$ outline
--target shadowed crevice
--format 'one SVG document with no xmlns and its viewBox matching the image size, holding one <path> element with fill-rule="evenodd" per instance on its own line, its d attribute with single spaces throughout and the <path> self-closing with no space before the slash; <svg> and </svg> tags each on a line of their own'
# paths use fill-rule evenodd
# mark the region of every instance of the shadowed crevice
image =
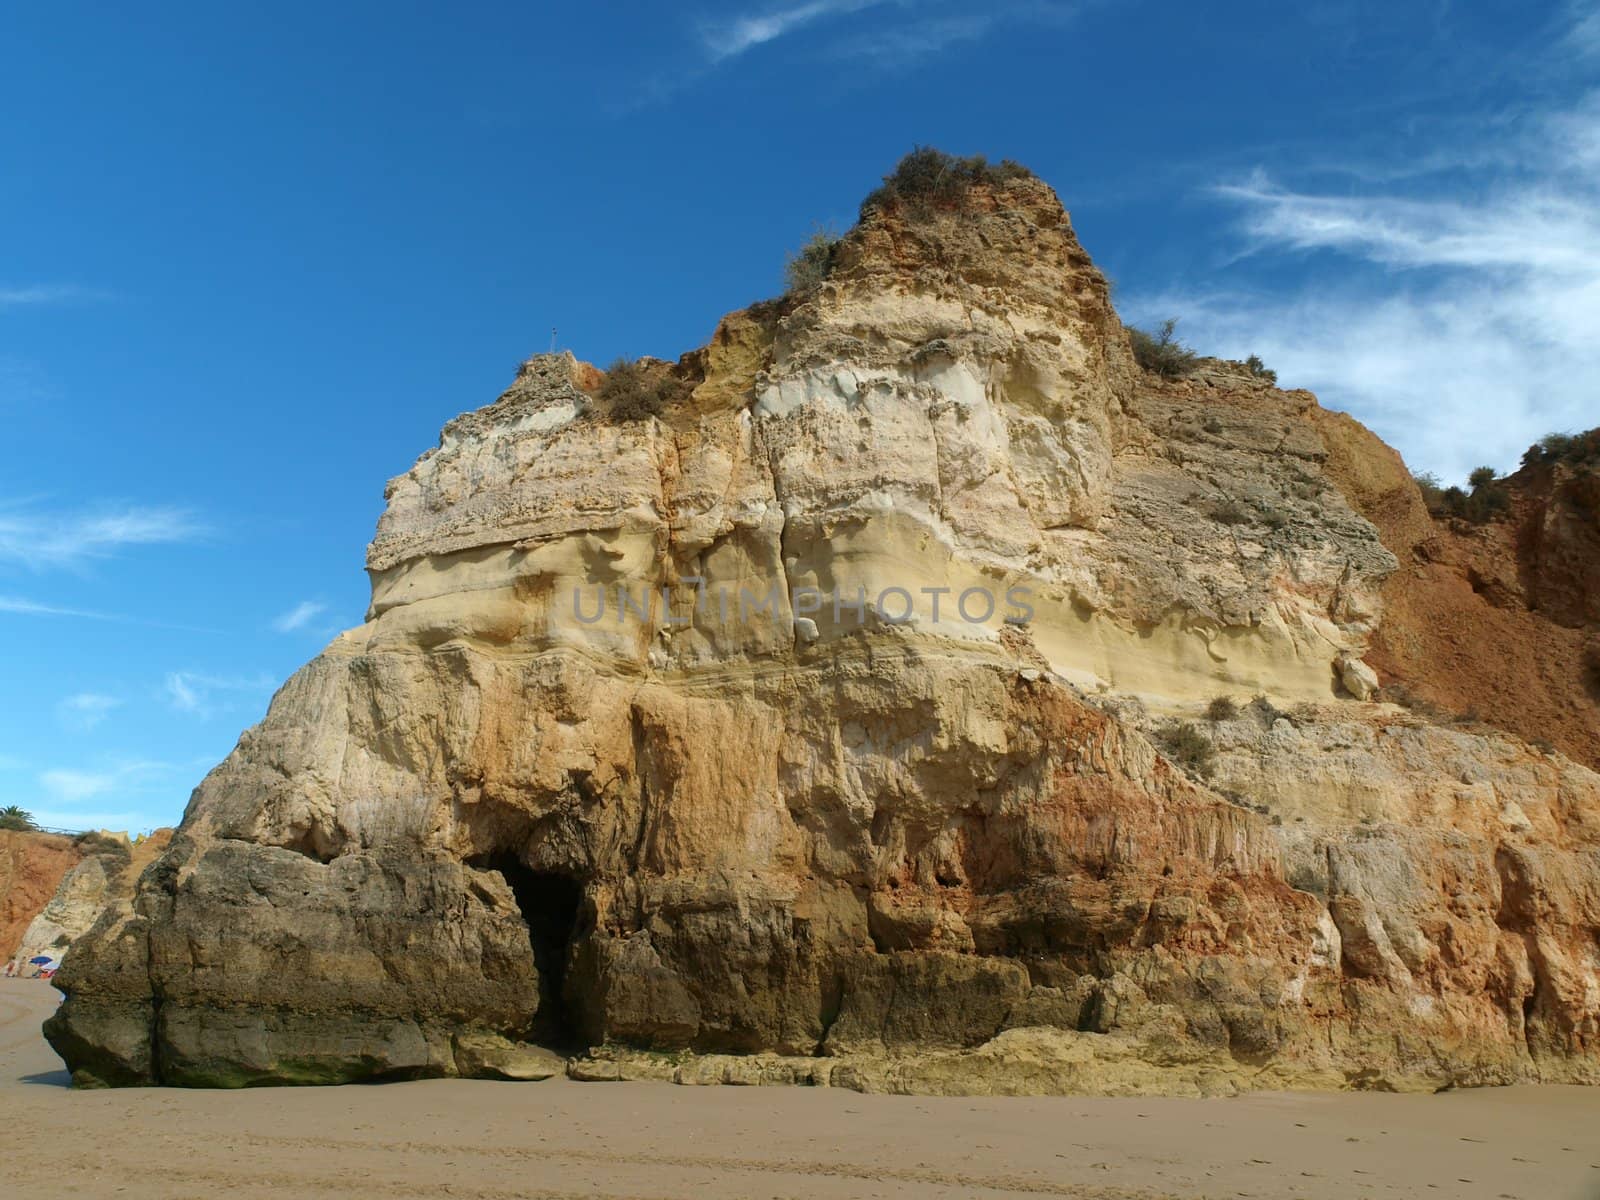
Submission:
<svg viewBox="0 0 1600 1200">
<path fill-rule="evenodd" d="M 577 879 L 559 873 L 533 870 L 520 861 L 515 854 L 503 851 L 471 865 L 499 872 L 509 885 L 528 930 L 530 945 L 539 979 L 539 1004 L 529 1039 L 541 1044 L 563 1048 L 577 1043 L 579 1024 L 565 997 L 565 984 L 582 897 L 582 887 Z"/>
</svg>

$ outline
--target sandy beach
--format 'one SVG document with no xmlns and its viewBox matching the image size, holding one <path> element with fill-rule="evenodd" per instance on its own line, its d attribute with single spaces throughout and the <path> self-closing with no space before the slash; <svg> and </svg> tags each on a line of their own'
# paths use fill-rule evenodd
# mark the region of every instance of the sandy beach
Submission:
<svg viewBox="0 0 1600 1200">
<path fill-rule="evenodd" d="M 75 1092 L 37 1029 L 57 1001 L 55 990 L 37 981 L 0 980 L 0 1113 L 4 1114 L 7 1192 L 15 1196 L 276 1197 L 298 1195 L 508 1197 L 729 1197 L 908 1198 L 1024 1195 L 1134 1200 L 1211 1197 L 1447 1197 L 1531 1200 L 1586 1200 L 1600 1196 L 1600 1090 L 1560 1087 L 1486 1089 L 1425 1096 L 1370 1094 L 1259 1094 L 1227 1100 L 922 1098 L 794 1088 L 690 1088 L 650 1083 L 604 1084 L 437 1081 L 369 1086 L 210 1092 L 157 1089 Z"/>
</svg>

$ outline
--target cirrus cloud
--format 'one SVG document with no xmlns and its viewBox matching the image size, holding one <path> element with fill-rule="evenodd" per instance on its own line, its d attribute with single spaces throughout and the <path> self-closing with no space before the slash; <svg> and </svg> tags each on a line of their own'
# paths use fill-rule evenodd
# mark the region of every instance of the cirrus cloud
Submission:
<svg viewBox="0 0 1600 1200">
<path fill-rule="evenodd" d="M 1366 171 L 1355 190 L 1291 186 L 1263 169 L 1213 188 L 1211 193 L 1236 211 L 1237 274 L 1295 264 L 1300 286 L 1237 284 L 1209 290 L 1177 288 L 1140 298 L 1135 315 L 1182 314 L 1184 334 L 1205 351 L 1238 358 L 1259 353 L 1278 373 L 1283 386 L 1311 388 L 1330 406 L 1348 410 L 1401 450 L 1411 465 L 1455 481 L 1480 464 L 1510 470 L 1526 447 L 1544 434 L 1600 424 L 1593 384 L 1600 371 L 1600 152 L 1600 92 L 1588 92 L 1533 119 L 1510 124 L 1500 140 L 1434 147 L 1409 174 Z M 1308 269 L 1306 260 L 1322 255 L 1337 266 L 1334 270 Z"/>
<path fill-rule="evenodd" d="M 28 285 L 0 285 L 0 309 L 30 306 L 66 304 L 106 299 L 109 294 L 102 290 L 69 284 L 32 284 Z"/>
<path fill-rule="evenodd" d="M 34 569 L 79 567 L 89 561 L 107 557 L 126 547 L 186 542 L 202 534 L 202 528 L 189 513 L 178 508 L 122 505 L 91 512 L 43 512 L 27 502 L 0 506 L 0 564 L 10 562 Z"/>
<path fill-rule="evenodd" d="M 279 633 L 291 633 L 302 629 L 327 609 L 326 605 L 320 602 L 308 600 L 301 602 L 272 621 L 272 628 Z"/>
<path fill-rule="evenodd" d="M 264 673 L 248 676 L 219 675 L 192 671 L 171 671 L 165 676 L 162 693 L 170 705 L 177 711 L 205 720 L 219 712 L 231 711 L 236 705 L 229 695 L 259 695 L 271 692 L 275 686 L 274 680 Z"/>
<path fill-rule="evenodd" d="M 901 0 L 810 0 L 804 3 L 757 12 L 742 13 L 703 23 L 700 28 L 701 39 L 709 58 L 718 62 L 732 58 L 827 17 L 847 14 Z"/>
<path fill-rule="evenodd" d="M 63 724 L 74 730 L 86 732 L 101 724 L 111 712 L 122 704 L 121 698 L 100 693 L 84 692 L 65 697 L 57 706 L 58 715 Z"/>
</svg>

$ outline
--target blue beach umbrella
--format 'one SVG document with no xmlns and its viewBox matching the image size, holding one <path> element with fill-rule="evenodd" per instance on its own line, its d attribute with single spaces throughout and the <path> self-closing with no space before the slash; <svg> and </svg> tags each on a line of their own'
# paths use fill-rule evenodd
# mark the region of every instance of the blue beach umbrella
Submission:
<svg viewBox="0 0 1600 1200">
<path fill-rule="evenodd" d="M 30 965 L 48 965 L 54 961 L 50 956 L 46 956 L 40 955 L 29 960 Z"/>
</svg>

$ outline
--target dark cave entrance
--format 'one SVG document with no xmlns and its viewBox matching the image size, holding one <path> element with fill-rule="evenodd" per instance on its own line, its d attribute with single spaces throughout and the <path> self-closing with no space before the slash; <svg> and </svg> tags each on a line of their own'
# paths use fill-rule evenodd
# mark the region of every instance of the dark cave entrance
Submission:
<svg viewBox="0 0 1600 1200">
<path fill-rule="evenodd" d="M 581 883 L 565 874 L 532 870 L 510 852 L 491 855 L 478 866 L 501 873 L 511 889 L 527 928 L 539 981 L 539 1006 L 529 1040 L 552 1047 L 567 1048 L 577 1043 L 579 1026 L 565 996 L 565 984 L 582 896 Z"/>
</svg>

